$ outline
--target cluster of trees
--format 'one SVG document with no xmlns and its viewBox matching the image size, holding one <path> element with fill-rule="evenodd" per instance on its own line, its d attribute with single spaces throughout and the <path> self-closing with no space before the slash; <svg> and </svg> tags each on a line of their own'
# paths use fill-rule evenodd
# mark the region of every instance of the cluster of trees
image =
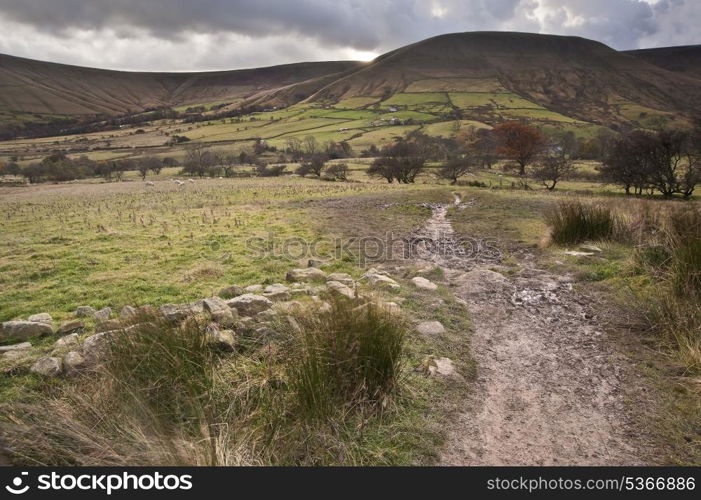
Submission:
<svg viewBox="0 0 701 500">
<path fill-rule="evenodd" d="M 62 182 L 92 177 L 102 177 L 106 180 L 122 180 L 125 171 L 138 171 L 144 179 L 149 171 L 157 175 L 161 172 L 162 168 L 175 166 L 179 163 L 174 158 L 168 157 L 161 159 L 154 157 L 148 157 L 137 159 L 123 159 L 98 162 L 90 159 L 86 156 L 82 156 L 72 159 L 62 152 L 58 151 L 51 154 L 40 161 L 23 166 L 19 166 L 15 161 L 5 165 L 0 165 L 0 175 L 23 176 L 29 183 L 50 182 Z"/>
<path fill-rule="evenodd" d="M 679 195 L 687 199 L 692 195 L 696 186 L 701 180 L 701 126 L 694 131 L 661 129 L 653 132 L 649 131 L 637 130 L 626 133 L 611 141 L 599 170 L 605 181 L 622 186 L 627 194 L 638 194 L 659 192 L 664 197 Z"/>
</svg>

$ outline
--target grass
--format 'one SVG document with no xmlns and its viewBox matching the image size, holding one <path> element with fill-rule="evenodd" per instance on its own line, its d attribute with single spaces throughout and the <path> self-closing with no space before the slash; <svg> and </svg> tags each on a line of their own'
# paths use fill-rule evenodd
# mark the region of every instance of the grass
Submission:
<svg viewBox="0 0 701 500">
<path fill-rule="evenodd" d="M 546 220 L 550 228 L 550 237 L 554 243 L 561 245 L 580 243 L 586 241 L 606 240 L 613 237 L 617 224 L 617 220 L 610 208 L 604 205 L 587 203 L 577 200 L 560 201 L 556 208 L 549 210 L 546 214 Z"/>
</svg>

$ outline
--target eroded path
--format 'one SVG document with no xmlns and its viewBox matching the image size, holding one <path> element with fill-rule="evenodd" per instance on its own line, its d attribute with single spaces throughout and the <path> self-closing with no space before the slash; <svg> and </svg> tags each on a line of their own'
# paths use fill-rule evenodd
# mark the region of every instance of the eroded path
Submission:
<svg viewBox="0 0 701 500">
<path fill-rule="evenodd" d="M 456 295 L 467 302 L 474 329 L 471 340 L 473 355 L 477 362 L 477 375 L 463 408 L 453 423 L 441 460 L 442 464 L 463 465 L 627 465 L 650 463 L 651 450 L 637 431 L 629 414 L 630 402 L 642 383 L 628 359 L 607 342 L 606 334 L 592 311 L 590 299 L 574 291 L 571 277 L 554 275 L 537 267 L 526 253 L 519 263 L 520 271 L 508 276 L 491 269 L 499 269 L 498 257 L 490 254 L 464 255 L 456 248 L 454 252 L 441 252 L 430 259 L 442 267 Z M 422 234 L 445 248 L 457 245 L 452 227 L 446 218 L 446 206 L 433 206 L 433 216 Z"/>
</svg>

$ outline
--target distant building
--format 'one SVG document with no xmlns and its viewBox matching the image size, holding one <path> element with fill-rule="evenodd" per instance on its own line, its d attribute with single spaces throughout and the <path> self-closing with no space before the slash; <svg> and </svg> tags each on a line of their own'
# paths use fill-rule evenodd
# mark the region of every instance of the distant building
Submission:
<svg viewBox="0 0 701 500">
<path fill-rule="evenodd" d="M 399 110 L 400 109 L 394 106 L 390 106 L 388 109 L 389 112 L 398 112 Z"/>
</svg>

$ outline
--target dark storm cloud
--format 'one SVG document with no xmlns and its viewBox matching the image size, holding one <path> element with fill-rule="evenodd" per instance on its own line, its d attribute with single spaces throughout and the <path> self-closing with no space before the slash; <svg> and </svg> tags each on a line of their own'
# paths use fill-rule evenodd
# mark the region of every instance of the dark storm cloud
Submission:
<svg viewBox="0 0 701 500">
<path fill-rule="evenodd" d="M 137 69 L 211 69 L 291 62 L 301 54 L 303 59 L 366 57 L 441 33 L 478 30 L 507 30 L 576 35 L 596 39 L 620 49 L 656 45 L 699 43 L 697 27 L 701 21 L 701 0 L 322 0 L 0 0 L 0 50 L 26 56 L 74 63 Z"/>
</svg>

